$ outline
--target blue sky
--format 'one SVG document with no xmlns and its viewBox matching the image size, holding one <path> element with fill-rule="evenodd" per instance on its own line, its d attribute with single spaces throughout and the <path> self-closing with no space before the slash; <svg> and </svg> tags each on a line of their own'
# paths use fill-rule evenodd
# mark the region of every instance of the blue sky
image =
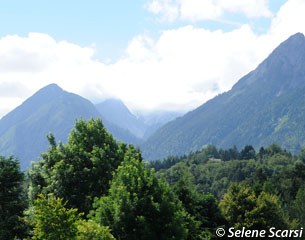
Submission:
<svg viewBox="0 0 305 240">
<path fill-rule="evenodd" d="M 13 0 L 9 1 L 1 1 L 0 16 L 0 36 L 12 35 L 17 34 L 21 36 L 25 36 L 30 32 L 39 32 L 48 34 L 57 40 L 65 40 L 85 46 L 95 43 L 97 56 L 103 59 L 113 59 L 119 57 L 127 46 L 132 37 L 143 32 L 147 32 L 153 35 L 159 34 L 163 30 L 180 27 L 191 22 L 183 20 L 172 22 L 158 21 L 152 13 L 146 9 L 150 1 L 144 0 L 135 0 L 131 1 L 121 0 L 100 0 L 76 1 L 68 0 L 62 1 L 56 0 L 50 1 L 32 0 L 22 1 Z M 242 14 L 226 14 L 223 19 L 193 22 L 191 23 L 198 27 L 202 27 L 213 30 L 220 29 L 227 31 L 231 30 L 236 27 L 235 23 L 238 25 L 247 22 L 253 26 L 253 30 L 257 32 L 263 32 L 267 30 L 271 20 L 270 18 L 255 18 L 250 21 Z M 269 7 L 274 14 L 286 0 L 269 0 Z"/>
<path fill-rule="evenodd" d="M 128 1 L 124 0 L 50 1 L 35 0 L 19 1 L 0 1 L 0 102 L 5 103 L 0 106 L 0 117 L 17 106 L 39 89 L 47 84 L 55 82 L 68 91 L 77 93 L 96 103 L 110 97 L 120 98 L 133 110 L 191 110 L 219 93 L 229 90 L 241 77 L 253 69 L 281 42 L 295 32 L 305 32 L 304 20 L 305 4 L 303 0 L 140 0 Z"/>
<path fill-rule="evenodd" d="M 65 40 L 82 45 L 88 45 L 95 43 L 100 52 L 105 51 L 108 56 L 116 55 L 120 51 L 127 46 L 129 40 L 135 35 L 152 26 L 149 16 L 145 10 L 145 1 L 104 0 L 74 1 L 70 0 L 60 1 L 56 0 L 50 1 L 33 0 L 21 1 L 11 0 L 13 1 L 2 1 L 0 11 L 0 23 L 1 21 L 0 35 L 3 36 L 10 34 L 17 34 L 21 36 L 25 36 L 30 32 L 37 32 L 46 33 L 58 40 Z"/>
</svg>

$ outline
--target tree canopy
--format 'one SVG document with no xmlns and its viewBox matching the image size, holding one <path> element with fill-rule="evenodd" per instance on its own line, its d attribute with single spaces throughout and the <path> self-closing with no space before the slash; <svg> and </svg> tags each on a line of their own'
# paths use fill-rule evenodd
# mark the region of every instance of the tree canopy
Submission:
<svg viewBox="0 0 305 240">
<path fill-rule="evenodd" d="M 242 227 L 249 229 L 259 230 L 268 229 L 272 227 L 276 227 L 278 229 L 287 229 L 288 225 L 285 221 L 285 215 L 278 198 L 276 195 L 272 195 L 265 192 L 261 192 L 258 196 L 251 188 L 241 185 L 237 184 L 233 184 L 228 190 L 228 191 L 224 196 L 219 205 L 222 212 L 228 222 L 228 226 L 233 227 L 237 229 L 242 229 Z"/>
<path fill-rule="evenodd" d="M 35 199 L 38 193 L 53 193 L 57 196 L 66 200 L 69 207 L 77 208 L 81 212 L 88 213 L 92 206 L 94 198 L 102 195 L 106 193 L 109 187 L 109 183 L 112 177 L 112 173 L 118 166 L 123 161 L 125 153 L 128 149 L 127 145 L 117 143 L 109 133 L 108 133 L 99 119 L 91 119 L 87 122 L 83 120 L 78 120 L 70 134 L 66 144 L 56 143 L 55 138 L 51 133 L 48 137 L 50 144 L 48 151 L 42 154 L 42 160 L 34 164 L 30 172 L 30 200 Z"/>
<path fill-rule="evenodd" d="M 33 164 L 28 174 L 28 178 L 20 171 L 18 161 L 12 157 L 0 157 L 0 239 L 21 239 L 27 237 L 33 239 L 65 239 L 86 240 L 99 239 L 103 240 L 124 239 L 179 239 L 192 240 L 215 239 L 215 230 L 220 227 L 228 228 L 265 229 L 272 226 L 278 229 L 295 229 L 303 226 L 305 217 L 303 209 L 305 178 L 304 149 L 299 155 L 294 156 L 275 144 L 255 150 L 251 145 L 247 145 L 240 151 L 235 147 L 227 149 L 219 149 L 215 146 L 209 145 L 199 151 L 180 157 L 170 157 L 163 161 L 147 163 L 142 159 L 141 152 L 134 146 L 116 142 L 106 130 L 99 119 L 81 120 L 77 121 L 66 143 L 57 142 L 52 134 L 48 134 L 49 148 L 42 156 L 41 160 Z M 28 192 L 29 202 L 26 198 L 25 191 Z"/>
<path fill-rule="evenodd" d="M 103 196 L 94 203 L 95 209 L 92 213 L 92 218 L 102 225 L 106 225 L 111 226 L 114 236 L 120 239 L 186 239 L 187 235 L 187 231 L 184 225 L 184 219 L 188 217 L 179 201 L 171 191 L 169 185 L 155 177 L 154 171 L 140 161 L 138 152 L 132 149 L 129 149 L 121 166 L 116 170 L 107 196 Z"/>
<path fill-rule="evenodd" d="M 23 190 L 23 186 L 24 174 L 20 171 L 19 166 L 19 162 L 12 157 L 5 158 L 7 157 L 0 156 L 0 239 L 6 239 L 8 240 L 24 236 L 25 231 L 25 227 L 21 219 L 21 218 L 26 207 L 26 200 L 25 195 Z"/>
</svg>

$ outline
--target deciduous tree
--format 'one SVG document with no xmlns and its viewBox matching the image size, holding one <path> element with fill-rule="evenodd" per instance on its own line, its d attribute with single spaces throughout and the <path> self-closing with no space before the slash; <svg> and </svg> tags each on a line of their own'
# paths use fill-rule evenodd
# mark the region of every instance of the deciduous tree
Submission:
<svg viewBox="0 0 305 240">
<path fill-rule="evenodd" d="M 238 229 L 244 227 L 248 229 L 267 229 L 271 227 L 275 227 L 279 229 L 286 229 L 288 226 L 284 216 L 284 212 L 281 207 L 279 199 L 274 195 L 262 192 L 257 196 L 253 190 L 249 187 L 243 185 L 233 184 L 228 190 L 219 204 L 223 214 L 227 221 L 229 226 Z"/>
<path fill-rule="evenodd" d="M 66 208 L 66 204 L 63 199 L 57 198 L 53 195 L 39 195 L 39 197 L 35 200 L 34 205 L 33 214 L 30 218 L 34 227 L 34 233 L 33 240 L 71 240 L 76 238 L 77 234 L 77 225 L 76 223 L 79 218 L 79 214 L 77 213 L 77 209 L 70 209 Z"/>
<path fill-rule="evenodd" d="M 95 202 L 95 210 L 92 214 L 92 218 L 98 223 L 104 225 L 111 226 L 114 236 L 120 239 L 128 239 L 132 240 L 137 239 L 186 239 L 187 235 L 187 231 L 184 225 L 188 215 L 183 209 L 181 204 L 165 182 L 157 179 L 154 174 L 154 171 L 140 161 L 138 152 L 134 150 L 130 149 L 127 154 L 123 163 L 115 173 L 109 191 L 109 195 L 101 198 Z"/>
<path fill-rule="evenodd" d="M 30 198 L 33 202 L 38 193 L 53 193 L 58 197 L 65 199 L 70 208 L 76 208 L 81 212 L 88 213 L 92 206 L 93 201 L 95 197 L 99 197 L 107 192 L 113 172 L 124 159 L 124 155 L 128 147 L 124 144 L 118 144 L 113 138 L 110 133 L 108 133 L 99 119 L 91 119 L 87 122 L 83 120 L 78 120 L 75 125 L 69 136 L 67 144 L 57 144 L 53 135 L 48 136 L 50 146 L 47 152 L 42 154 L 42 160 L 34 164 L 30 172 Z"/>
</svg>

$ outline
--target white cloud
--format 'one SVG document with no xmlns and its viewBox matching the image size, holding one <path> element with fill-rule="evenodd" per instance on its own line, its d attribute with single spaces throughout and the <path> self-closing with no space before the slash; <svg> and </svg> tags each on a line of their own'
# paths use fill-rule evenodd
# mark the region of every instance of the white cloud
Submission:
<svg viewBox="0 0 305 240">
<path fill-rule="evenodd" d="M 171 108 L 182 109 L 190 109 L 199 105 L 221 92 L 229 90 L 236 81 L 253 69 L 282 41 L 295 32 L 305 32 L 304 21 L 305 3 L 301 0 L 289 0 L 273 18 L 271 28 L 267 33 L 259 35 L 253 32 L 250 26 L 246 24 L 241 26 L 230 32 L 225 32 L 221 30 L 212 31 L 190 25 L 161 32 L 157 38 L 153 38 L 146 34 L 140 34 L 131 40 L 125 53 L 119 60 L 111 64 L 106 64 L 94 59 L 95 48 L 89 47 L 84 47 L 68 42 L 55 40 L 46 34 L 30 34 L 26 37 L 14 36 L 3 37 L 0 41 L 0 60 L 3 55 L 8 61 L 0 61 L 0 93 L 1 98 L 0 113 L 4 113 L 45 85 L 55 82 L 67 90 L 81 95 L 95 101 L 110 96 L 119 97 L 134 109 L 151 109 L 156 108 L 167 109 Z M 11 91 L 11 95 L 1 93 Z"/>
<path fill-rule="evenodd" d="M 247 24 L 231 32 L 215 31 L 211 31 L 201 28 L 197 28 L 190 25 L 178 29 L 163 31 L 159 38 L 154 40 L 150 39 L 146 35 L 135 37 L 127 50 L 127 56 L 115 64 L 111 65 L 111 72 L 116 72 L 117 76 L 114 78 L 114 82 L 118 79 L 128 79 L 128 81 L 117 82 L 122 88 L 117 88 L 117 83 L 111 86 L 111 92 L 117 92 L 123 99 L 128 100 L 130 105 L 136 108 L 151 107 L 166 107 L 171 106 L 175 103 L 176 107 L 183 108 L 195 107 L 221 92 L 229 90 L 236 81 L 244 75 L 255 68 L 267 55 L 275 46 L 272 42 L 268 45 L 269 39 L 264 36 L 257 36 Z"/>
<path fill-rule="evenodd" d="M 173 0 L 162 0 L 164 1 L 156 0 L 152 0 L 148 5 L 148 10 L 155 14 L 161 15 L 162 16 L 161 19 L 163 21 L 169 21 L 171 22 L 176 20 L 176 19 L 179 15 L 179 9 L 177 5 L 175 4 Z"/>
<path fill-rule="evenodd" d="M 19 83 L 26 85 L 29 89 L 22 97 L 27 97 L 45 85 L 52 82 L 57 83 L 65 89 L 76 93 L 95 101 L 111 95 L 118 97 L 127 102 L 131 107 L 141 109 L 173 107 L 179 109 L 190 109 L 209 99 L 216 94 L 229 89 L 236 80 L 255 66 L 262 57 L 259 46 L 253 47 L 257 42 L 257 38 L 249 26 L 245 25 L 237 30 L 227 33 L 220 31 L 211 31 L 191 26 L 187 26 L 173 30 L 164 31 L 158 39 L 153 39 L 144 34 L 135 37 L 130 43 L 125 56 L 115 63 L 109 65 L 93 60 L 94 49 L 83 47 L 67 42 L 57 42 L 46 34 L 31 34 L 27 37 L 7 37 L 1 40 L 2 54 L 7 54 L 17 49 L 21 50 L 10 63 L 1 66 L 0 78 L 6 81 L 0 80 L 0 87 L 4 89 L 8 82 L 13 82 L 17 93 Z M 28 55 L 42 60 L 41 67 L 35 68 L 34 61 L 28 65 Z M 10 48 L 4 48 L 2 43 L 10 38 Z M 14 66 L 18 67 L 14 72 Z M 14 89 L 11 83 L 10 88 Z M 16 100 L 12 96 L 12 101 Z"/>
<path fill-rule="evenodd" d="M 24 100 L 23 98 L 13 97 L 4 97 L 0 96 L 0 102 L 2 103 L 0 107 L 0 118 L 6 114 L 13 109 L 20 105 Z M 4 103 L 6 104 L 3 104 Z"/>
<path fill-rule="evenodd" d="M 216 20 L 222 17 L 227 13 L 240 13 L 244 15 L 248 18 L 271 17 L 272 14 L 268 6 L 268 0 L 252 0 L 250 1 L 240 0 L 176 0 L 151 0 L 147 7 L 151 12 L 160 16 L 161 20 L 166 21 L 172 22 L 179 19 L 195 22 L 195 21 L 208 20 Z"/>
<path fill-rule="evenodd" d="M 198 21 L 198 20 L 213 19 L 220 17 L 223 13 L 223 11 L 221 7 L 214 2 L 216 1 L 208 0 L 204 1 L 198 0 L 181 0 L 179 4 L 181 5 L 179 6 L 180 12 L 180 17 L 185 20 Z"/>
<path fill-rule="evenodd" d="M 218 0 L 218 4 L 223 10 L 223 12 L 240 13 L 244 14 L 245 16 L 249 18 L 270 17 L 273 15 L 269 8 L 268 4 L 268 0 L 253 0 L 249 1 L 241 0 L 229 0 L 231 1 L 225 0 Z"/>
<path fill-rule="evenodd" d="M 97 62 L 93 60 L 94 49 L 87 47 L 82 47 L 75 44 L 64 41 L 57 42 L 53 38 L 46 34 L 38 33 L 30 33 L 27 37 L 13 36 L 7 36 L 0 39 L 0 96 L 4 98 L 0 107 L 0 112 L 3 113 L 20 103 L 40 88 L 50 83 L 57 83 L 64 88 L 70 91 L 82 94 L 93 98 L 98 96 L 90 93 L 90 87 L 95 86 L 96 88 L 95 93 L 102 91 L 102 87 L 95 84 L 102 81 L 100 73 L 103 69 L 104 64 Z M 9 94 L 4 92 L 9 90 Z"/>
<path fill-rule="evenodd" d="M 30 34 L 28 38 L 21 38 L 17 35 L 13 36 L 6 36 L 0 40 L 0 56 L 1 54 L 0 63 L 0 72 L 38 72 L 43 71 L 49 61 L 48 57 L 48 53 L 42 50 L 49 50 L 49 48 L 42 49 L 44 47 L 39 45 L 39 41 L 43 42 L 54 41 L 46 35 L 38 34 Z M 44 54 L 40 54 L 43 52 Z M 43 58 L 39 57 L 43 56 Z"/>
<path fill-rule="evenodd" d="M 297 32 L 301 32 L 305 33 L 305 24 L 304 26 L 305 18 L 305 14 L 304 16 L 305 8 L 305 1 L 301 0 L 289 0 L 281 7 L 279 11 L 276 15 L 272 22 L 272 24 L 270 30 L 270 35 L 276 36 L 277 38 L 284 37 L 286 38 L 293 34 Z"/>
</svg>

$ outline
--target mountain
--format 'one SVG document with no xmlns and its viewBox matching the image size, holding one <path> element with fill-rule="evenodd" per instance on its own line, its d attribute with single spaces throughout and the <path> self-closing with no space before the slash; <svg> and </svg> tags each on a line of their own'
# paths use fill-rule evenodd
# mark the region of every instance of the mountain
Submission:
<svg viewBox="0 0 305 240">
<path fill-rule="evenodd" d="M 129 131 L 139 139 L 143 138 L 148 127 L 144 122 L 139 119 L 133 114 L 132 114 L 126 106 L 121 100 L 115 99 L 108 99 L 103 102 L 96 105 L 97 110 L 101 113 L 102 117 L 108 121 L 120 127 Z"/>
<path fill-rule="evenodd" d="M 102 117 L 95 107 L 90 101 L 75 94 L 64 91 L 54 83 L 43 88 L 29 98 L 21 105 L 9 113 L 0 120 L 0 155 L 15 155 L 21 162 L 21 168 L 24 169 L 29 166 L 29 162 L 36 159 L 40 156 L 40 152 L 47 150 L 48 142 L 45 136 L 52 131 L 57 141 L 66 142 L 68 134 L 73 127 L 76 119 L 83 118 L 83 119 L 96 118 Z M 131 143 L 139 144 L 139 140 L 129 132 L 111 123 L 106 120 L 102 119 L 105 126 L 114 136 L 116 139 Z"/>
<path fill-rule="evenodd" d="M 141 147 L 145 159 L 160 159 L 170 155 L 180 155 L 197 150 L 208 144 L 213 144 L 220 147 L 227 148 L 236 145 L 239 149 L 249 143 L 256 148 L 276 143 L 296 154 L 305 144 L 305 38 L 303 34 L 297 33 L 282 43 L 254 70 L 239 80 L 230 91 L 221 94 L 194 110 L 175 120 L 168 123 L 151 136 Z"/>
<path fill-rule="evenodd" d="M 108 99 L 103 102 L 96 104 L 96 107 L 104 119 L 130 132 L 139 139 L 143 141 L 153 134 L 155 131 L 168 122 L 181 115 L 181 112 L 167 111 L 154 111 L 142 112 L 140 111 L 135 114 L 131 113 L 127 107 L 121 100 L 117 99 Z"/>
<path fill-rule="evenodd" d="M 156 111 L 141 111 L 137 113 L 138 117 L 142 121 L 148 126 L 146 130 L 144 135 L 144 139 L 147 139 L 152 135 L 160 128 L 167 123 L 184 114 L 182 112 L 174 111 L 158 110 L 154 110 Z"/>
</svg>

